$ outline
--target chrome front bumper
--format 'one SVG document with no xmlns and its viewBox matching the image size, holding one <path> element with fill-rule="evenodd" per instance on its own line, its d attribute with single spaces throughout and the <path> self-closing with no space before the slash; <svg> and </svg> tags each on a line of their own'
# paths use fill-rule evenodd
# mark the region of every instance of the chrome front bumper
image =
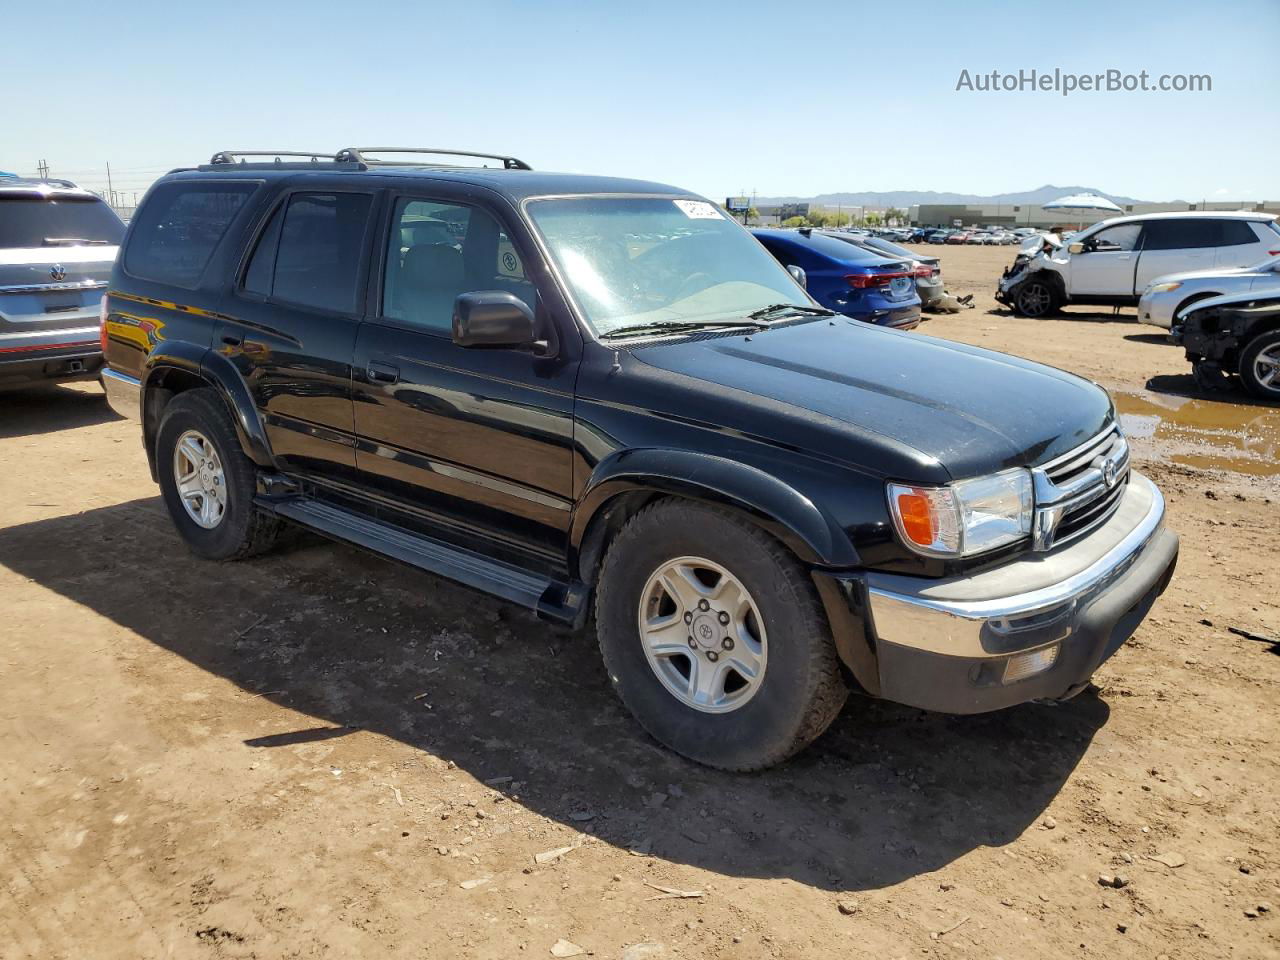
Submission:
<svg viewBox="0 0 1280 960">
<path fill-rule="evenodd" d="M 911 705 L 954 713 L 984 712 L 1032 699 L 1068 697 L 1085 685 L 1096 668 L 1132 634 L 1171 577 L 1178 550 L 1177 536 L 1163 526 L 1164 498 L 1150 481 L 1135 471 L 1119 507 L 1106 523 L 1070 546 L 1044 554 L 1029 554 L 1001 566 L 968 576 L 940 580 L 876 573 L 865 574 L 871 634 L 875 640 L 881 696 Z"/>
</svg>

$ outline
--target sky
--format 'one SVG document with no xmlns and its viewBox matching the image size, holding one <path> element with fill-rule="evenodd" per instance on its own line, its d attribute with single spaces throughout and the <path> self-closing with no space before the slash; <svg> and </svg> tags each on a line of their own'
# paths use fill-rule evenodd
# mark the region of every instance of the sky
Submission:
<svg viewBox="0 0 1280 960">
<path fill-rule="evenodd" d="M 610 174 L 671 183 L 718 199 L 741 192 L 770 196 L 870 190 L 933 190 L 988 194 L 1053 184 L 1086 186 L 1143 199 L 1280 199 L 1280 128 L 1274 62 L 1280 43 L 1280 0 L 1184 4 L 1079 0 L 1063 3 L 914 0 L 910 3 L 809 2 L 511 2 L 221 0 L 217 3 L 65 0 L 56 6 L 7 3 L 0 24 L 8 38 L 0 64 L 0 169 L 31 175 L 45 159 L 52 173 L 103 190 L 109 162 L 114 186 L 127 197 L 171 167 L 203 163 L 218 149 L 321 150 L 364 144 L 463 148 L 514 154 L 539 169 Z M 956 89 L 963 75 L 1055 70 L 1077 73 L 1209 74 L 1211 92 L 985 92 Z"/>
</svg>

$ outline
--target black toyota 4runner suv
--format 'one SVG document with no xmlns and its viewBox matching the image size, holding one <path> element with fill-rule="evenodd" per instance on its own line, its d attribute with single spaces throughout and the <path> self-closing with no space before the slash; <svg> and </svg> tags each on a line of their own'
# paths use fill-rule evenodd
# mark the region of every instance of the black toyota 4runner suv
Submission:
<svg viewBox="0 0 1280 960">
<path fill-rule="evenodd" d="M 265 550 L 286 520 L 579 626 L 593 613 L 607 673 L 625 704 L 654 737 L 688 758 L 745 771 L 781 761 L 820 735 L 840 709 L 849 688 L 923 708 L 964 714 L 1076 694 L 1134 630 L 1171 578 L 1178 548 L 1157 489 L 1131 466 L 1108 394 L 1086 380 L 1020 359 L 849 320 L 816 306 L 795 277 L 715 204 L 674 187 L 623 179 L 535 172 L 517 159 L 440 153 L 347 149 L 332 156 L 254 160 L 233 153 L 162 178 L 130 224 L 104 308 L 108 395 L 116 409 L 137 415 L 153 473 L 178 532 L 197 555 L 219 561 Z"/>
</svg>

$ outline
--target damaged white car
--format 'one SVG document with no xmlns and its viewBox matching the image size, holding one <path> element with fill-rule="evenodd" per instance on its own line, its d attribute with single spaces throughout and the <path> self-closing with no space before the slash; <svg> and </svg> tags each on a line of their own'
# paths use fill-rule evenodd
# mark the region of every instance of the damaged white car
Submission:
<svg viewBox="0 0 1280 960">
<path fill-rule="evenodd" d="M 1025 317 L 1049 316 L 1067 304 L 1118 306 L 1134 306 L 1153 279 L 1175 272 L 1248 265 L 1280 253 L 1280 230 L 1275 215 L 1262 213 L 1189 211 L 1121 217 L 1103 221 L 1073 236 L 1065 247 L 1050 233 L 1024 246 L 1001 278 L 995 298 Z"/>
</svg>

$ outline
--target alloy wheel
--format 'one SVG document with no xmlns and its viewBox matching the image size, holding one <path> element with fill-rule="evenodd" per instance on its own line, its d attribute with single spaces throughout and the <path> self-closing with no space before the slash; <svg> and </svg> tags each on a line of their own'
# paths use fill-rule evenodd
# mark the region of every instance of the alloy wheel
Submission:
<svg viewBox="0 0 1280 960">
<path fill-rule="evenodd" d="M 648 579 L 641 594 L 638 616 L 640 637 L 650 666 L 667 691 L 683 704 L 705 713 L 727 713 L 745 706 L 759 690 L 767 665 L 767 640 L 762 618 L 755 602 L 743 584 L 725 568 L 707 559 L 681 556 L 660 566 Z"/>
<path fill-rule="evenodd" d="M 221 522 L 227 509 L 227 492 L 225 472 L 216 448 L 203 434 L 195 430 L 187 430 L 179 438 L 174 448 L 173 469 L 177 490 L 185 511 L 191 520 L 204 529 L 215 529 Z"/>
</svg>

